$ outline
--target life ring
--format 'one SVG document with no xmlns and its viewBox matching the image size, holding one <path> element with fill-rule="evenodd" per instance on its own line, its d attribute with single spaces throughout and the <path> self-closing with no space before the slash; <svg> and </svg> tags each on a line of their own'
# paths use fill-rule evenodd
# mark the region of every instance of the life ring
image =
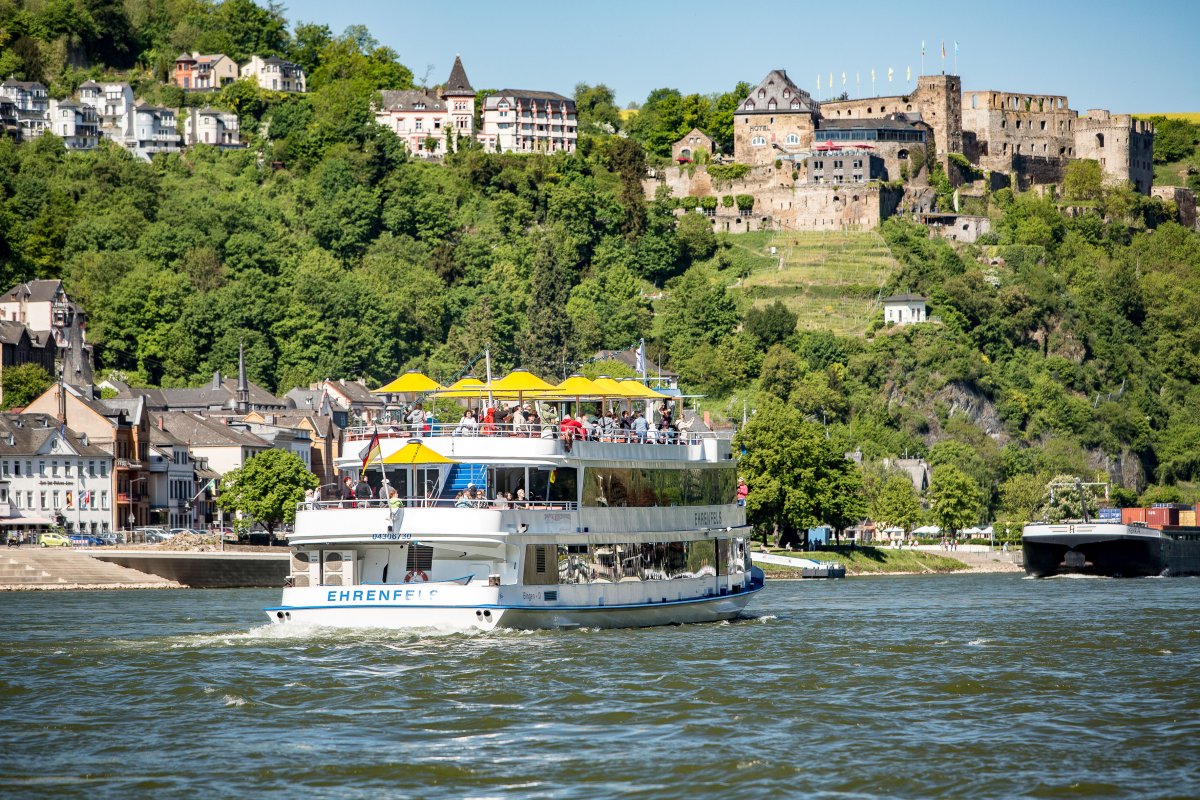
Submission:
<svg viewBox="0 0 1200 800">
<path fill-rule="evenodd" d="M 410 569 L 405 577 L 405 583 L 413 582 L 414 577 L 419 578 L 421 582 L 429 582 L 429 577 L 427 573 L 420 569 Z"/>
</svg>

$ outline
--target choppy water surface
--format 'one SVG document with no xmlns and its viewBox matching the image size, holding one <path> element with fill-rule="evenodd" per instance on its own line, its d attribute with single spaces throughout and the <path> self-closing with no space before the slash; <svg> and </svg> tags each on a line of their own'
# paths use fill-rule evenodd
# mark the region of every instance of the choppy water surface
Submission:
<svg viewBox="0 0 1200 800">
<path fill-rule="evenodd" d="M 436 635 L 302 631 L 264 626 L 261 608 L 277 600 L 277 591 L 90 592 L 0 594 L 0 797 L 474 797 L 478 798 L 1035 797 L 1194 797 L 1200 795 L 1200 579 L 1026 581 L 1015 575 L 903 577 L 769 584 L 745 620 L 729 624 L 638 630 Z"/>
</svg>

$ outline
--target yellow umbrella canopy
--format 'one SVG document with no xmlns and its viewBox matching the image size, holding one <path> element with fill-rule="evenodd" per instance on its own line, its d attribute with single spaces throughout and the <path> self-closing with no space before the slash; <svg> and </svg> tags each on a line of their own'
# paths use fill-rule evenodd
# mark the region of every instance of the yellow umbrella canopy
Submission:
<svg viewBox="0 0 1200 800">
<path fill-rule="evenodd" d="M 538 395 L 539 399 L 558 398 L 578 399 L 587 398 L 599 398 L 609 396 L 608 392 L 591 380 L 578 373 L 572 375 L 547 392 Z"/>
<path fill-rule="evenodd" d="M 625 389 L 625 396 L 634 399 L 666 399 L 670 397 L 646 386 L 631 378 L 626 378 L 617 382 Z"/>
<path fill-rule="evenodd" d="M 608 376 L 600 376 L 592 382 L 600 391 L 603 397 L 615 399 L 639 399 L 645 395 L 639 390 L 646 388 L 634 382 L 635 386 L 630 386 L 621 381 L 616 380 Z"/>
<path fill-rule="evenodd" d="M 487 392 L 486 384 L 474 376 L 467 376 L 460 379 L 449 386 L 436 392 L 432 396 L 439 398 L 473 398 L 485 396 Z"/>
<path fill-rule="evenodd" d="M 493 393 L 518 393 L 545 392 L 555 389 L 550 384 L 534 375 L 527 370 L 517 368 L 504 378 L 491 383 L 490 388 Z"/>
<path fill-rule="evenodd" d="M 440 384 L 417 370 L 410 370 L 391 382 L 373 391 L 377 394 L 419 394 L 437 391 L 443 388 Z"/>
<path fill-rule="evenodd" d="M 420 442 L 411 441 L 403 447 L 383 459 L 383 463 L 388 465 L 445 464 L 460 463 L 455 460 L 444 456 Z"/>
</svg>

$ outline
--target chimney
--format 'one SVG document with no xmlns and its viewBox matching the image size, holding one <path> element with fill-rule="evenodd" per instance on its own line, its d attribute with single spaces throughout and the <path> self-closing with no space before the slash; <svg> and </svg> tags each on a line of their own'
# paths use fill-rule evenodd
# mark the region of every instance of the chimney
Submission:
<svg viewBox="0 0 1200 800">
<path fill-rule="evenodd" d="M 221 389 L 222 381 L 222 376 L 219 370 L 214 372 L 211 387 L 212 390 L 217 391 Z"/>
</svg>

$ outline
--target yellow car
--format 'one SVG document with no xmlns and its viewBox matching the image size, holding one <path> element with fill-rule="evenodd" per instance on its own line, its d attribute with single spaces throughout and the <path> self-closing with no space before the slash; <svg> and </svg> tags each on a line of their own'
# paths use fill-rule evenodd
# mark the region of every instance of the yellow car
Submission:
<svg viewBox="0 0 1200 800">
<path fill-rule="evenodd" d="M 68 536 L 58 533 L 50 532 L 41 534 L 38 541 L 41 547 L 70 547 L 72 543 Z"/>
</svg>

